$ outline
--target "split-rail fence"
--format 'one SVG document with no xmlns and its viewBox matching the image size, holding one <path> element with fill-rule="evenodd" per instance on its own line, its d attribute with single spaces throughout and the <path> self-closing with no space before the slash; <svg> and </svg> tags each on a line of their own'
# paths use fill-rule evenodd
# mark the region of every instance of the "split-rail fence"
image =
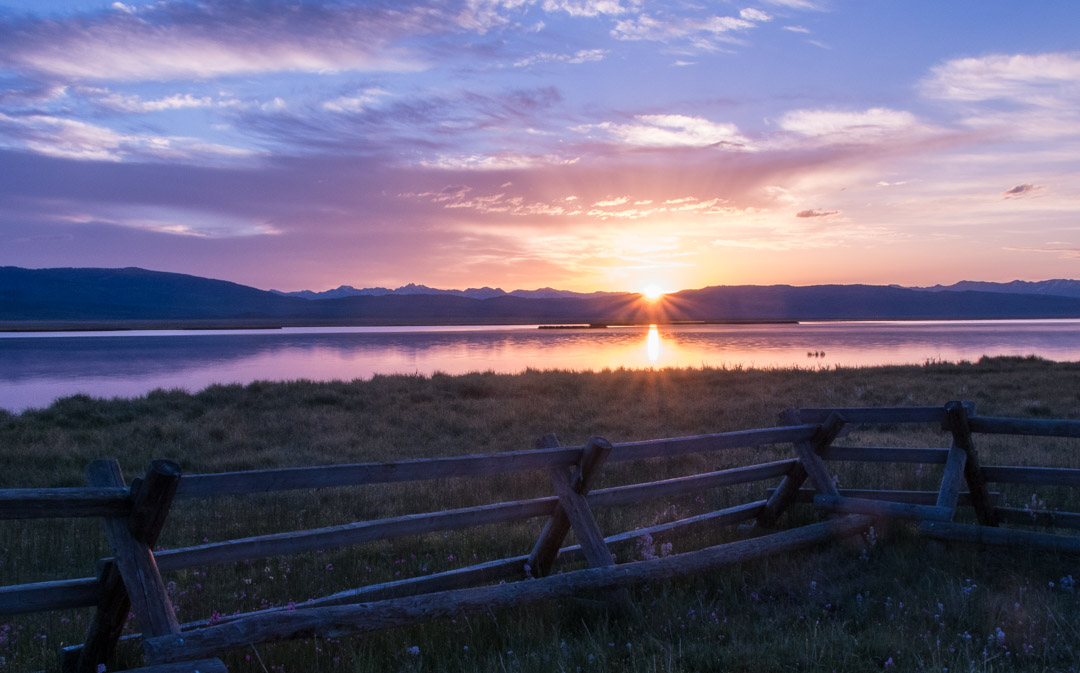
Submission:
<svg viewBox="0 0 1080 673">
<path fill-rule="evenodd" d="M 95 671 L 109 661 L 130 610 L 136 616 L 147 664 L 142 673 L 219 673 L 227 669 L 218 656 L 229 649 L 294 638 L 358 634 L 464 613 L 568 596 L 585 589 L 609 589 L 608 600 L 625 605 L 627 585 L 702 571 L 862 533 L 879 517 L 914 520 L 929 538 L 1080 552 L 1080 536 L 1033 529 L 1080 529 L 1080 513 L 1000 507 L 986 485 L 999 482 L 1080 487 L 1080 469 L 980 465 L 974 439 L 978 433 L 1080 438 L 1080 421 L 980 417 L 970 403 L 950 402 L 940 407 L 789 409 L 781 414 L 781 426 L 696 436 L 613 444 L 596 436 L 582 446 L 560 446 L 553 434 L 540 439 L 536 450 L 388 462 L 183 475 L 176 462 L 154 461 L 144 477 L 127 485 L 115 460 L 98 460 L 87 466 L 87 488 L 0 489 L 0 519 L 100 516 L 114 556 L 99 563 L 99 576 L 0 587 L 0 615 L 92 607 L 95 613 L 83 644 L 61 650 L 61 669 L 73 672 Z M 548 518 L 530 553 L 429 575 L 361 587 L 304 602 L 293 609 L 274 608 L 180 625 L 160 573 L 536 517 Z M 550 496 L 208 543 L 191 547 L 152 551 L 175 499 L 505 474 L 540 469 L 548 471 L 554 495 Z M 605 537 L 593 514 L 593 508 L 623 505 L 726 486 L 778 481 L 765 499 Z M 603 464 L 790 443 L 792 458 L 663 480 L 594 489 Z M 851 461 L 944 464 L 943 477 L 938 491 L 838 489 L 824 461 Z M 615 564 L 609 548 L 644 536 L 737 524 L 756 529 L 743 539 L 654 559 Z M 842 447 L 833 442 L 855 424 L 936 424 L 952 437 L 949 448 Z M 815 523 L 779 531 L 777 520 L 791 504 L 806 500 L 831 516 Z M 588 568 L 553 573 L 556 560 L 586 560 Z M 972 507 L 976 524 L 955 521 L 959 505 Z M 563 548 L 563 540 L 572 529 L 580 544 Z"/>
</svg>

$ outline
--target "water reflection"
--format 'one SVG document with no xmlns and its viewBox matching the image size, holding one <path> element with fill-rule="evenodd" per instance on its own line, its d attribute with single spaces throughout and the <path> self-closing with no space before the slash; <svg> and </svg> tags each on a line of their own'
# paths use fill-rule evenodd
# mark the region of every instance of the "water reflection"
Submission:
<svg viewBox="0 0 1080 673">
<path fill-rule="evenodd" d="M 462 329 L 447 328 L 357 328 L 269 330 L 231 333 L 215 332 L 72 334 L 0 336 L 0 408 L 15 410 L 46 405 L 57 397 L 81 392 L 97 396 L 134 396 L 159 388 L 201 389 L 213 383 L 246 383 L 256 380 L 319 380 L 367 378 L 375 374 L 492 371 L 510 373 L 533 369 L 599 370 L 606 368 L 690 367 L 798 367 L 809 368 L 976 360 L 983 355 L 1036 355 L 1059 361 L 1080 361 L 1080 320 L 1057 321 L 820 323 L 777 325 L 659 325 L 572 330 L 537 330 L 534 325 Z"/>
<path fill-rule="evenodd" d="M 650 325 L 648 331 L 646 342 L 646 352 L 649 363 L 658 363 L 660 356 L 660 337 L 658 329 L 656 325 Z"/>
</svg>

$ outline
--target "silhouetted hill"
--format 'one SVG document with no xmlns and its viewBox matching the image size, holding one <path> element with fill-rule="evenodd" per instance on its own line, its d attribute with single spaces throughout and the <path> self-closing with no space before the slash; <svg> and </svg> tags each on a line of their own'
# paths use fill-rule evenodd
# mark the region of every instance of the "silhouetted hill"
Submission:
<svg viewBox="0 0 1080 673">
<path fill-rule="evenodd" d="M 182 274 L 151 271 L 133 267 L 116 269 L 87 268 L 26 269 L 15 267 L 0 267 L 0 320 L 123 320 L 127 319 L 162 320 L 244 318 L 262 318 L 283 315 L 308 304 L 303 300 L 285 297 L 235 283 Z"/>
<path fill-rule="evenodd" d="M 861 285 L 821 285 L 817 286 L 720 286 L 680 292 L 669 296 L 668 301 L 677 307 L 676 315 L 712 315 L 735 319 L 853 320 L 886 319 L 976 319 L 1080 317 L 1080 299 L 1055 296 L 1004 294 L 970 291 L 926 292 L 896 287 Z"/>
<path fill-rule="evenodd" d="M 505 293 L 485 299 L 449 294 L 420 293 L 348 296 L 328 299 L 301 299 L 219 280 L 139 269 L 25 269 L 4 266 L 0 270 L 0 321 L 11 323 L 38 321 L 254 321 L 266 324 L 352 324 L 625 323 L 695 321 L 1040 318 L 1080 318 L 1080 298 L 1049 295 L 960 291 L 932 292 L 894 287 L 862 285 L 781 286 L 718 286 L 672 293 L 653 303 L 636 294 L 607 293 L 572 297 L 546 296 L 523 297 Z"/>
</svg>

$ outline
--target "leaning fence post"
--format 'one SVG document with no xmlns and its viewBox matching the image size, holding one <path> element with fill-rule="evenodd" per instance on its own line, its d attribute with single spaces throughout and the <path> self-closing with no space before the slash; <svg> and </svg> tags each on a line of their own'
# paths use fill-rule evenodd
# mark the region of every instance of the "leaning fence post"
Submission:
<svg viewBox="0 0 1080 673">
<path fill-rule="evenodd" d="M 96 671 L 99 664 L 105 664 L 114 649 L 129 609 L 133 607 L 144 634 L 154 636 L 180 632 L 179 625 L 153 556 L 152 547 L 157 541 L 179 482 L 180 468 L 175 462 L 158 460 L 152 463 L 145 478 L 133 483 L 131 489 L 133 504 L 131 514 L 126 517 L 103 517 L 106 533 L 115 558 L 103 567 L 101 577 L 105 592 L 87 634 L 87 638 L 77 661 L 63 661 L 66 671 L 72 666 L 79 672 Z M 87 480 L 91 486 L 124 486 L 124 480 L 116 460 L 97 460 L 87 466 Z"/>
<path fill-rule="evenodd" d="M 557 466 L 549 469 L 560 502 L 548 520 L 528 559 L 529 572 L 534 577 L 543 577 L 550 573 L 562 542 L 573 525 L 590 565 L 596 565 L 593 560 L 599 561 L 600 552 L 599 547 L 603 547 L 602 553 L 607 561 L 606 565 L 611 565 L 610 554 L 584 497 L 590 490 L 598 475 L 602 464 L 612 450 L 611 444 L 601 437 L 591 437 L 586 444 L 575 472 L 571 475 L 563 468 Z M 539 448 L 555 448 L 559 445 L 556 435 L 549 433 L 537 442 Z M 565 504 L 575 509 L 572 515 L 580 520 L 591 520 L 591 525 L 586 522 L 579 524 L 570 518 Z M 590 532 L 599 537 L 599 545 L 591 538 Z M 579 506 L 578 499 L 584 504 L 584 510 Z"/>
<path fill-rule="evenodd" d="M 971 501 L 980 525 L 997 526 L 986 483 L 972 439 L 972 434 L 968 420 L 969 414 L 974 414 L 974 406 L 956 400 L 945 405 L 946 418 L 942 428 L 953 434 L 953 449 L 958 448 L 964 452 L 966 459 L 963 466 L 963 470 L 970 494 Z"/>
<path fill-rule="evenodd" d="M 799 460 L 770 497 L 757 519 L 758 526 L 770 527 L 797 497 L 799 489 L 809 475 L 813 478 L 818 491 L 827 495 L 839 496 L 839 492 L 828 473 L 820 455 L 839 435 L 847 421 L 838 412 L 832 411 L 809 441 L 802 441 L 794 443 Z M 798 409 L 790 408 L 780 414 L 780 422 L 785 425 L 797 425 L 802 424 Z"/>
</svg>

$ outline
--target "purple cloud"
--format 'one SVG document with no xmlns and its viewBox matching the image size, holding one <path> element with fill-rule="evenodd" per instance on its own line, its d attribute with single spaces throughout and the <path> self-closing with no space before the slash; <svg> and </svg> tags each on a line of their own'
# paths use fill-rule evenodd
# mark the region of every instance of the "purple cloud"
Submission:
<svg viewBox="0 0 1080 673">
<path fill-rule="evenodd" d="M 826 211 L 811 209 L 796 212 L 796 218 L 816 218 L 827 217 L 838 214 L 840 211 Z"/>
<path fill-rule="evenodd" d="M 1015 199 L 1027 197 L 1042 190 L 1043 186 L 1027 183 L 1017 185 L 1002 192 L 1003 199 Z"/>
</svg>

